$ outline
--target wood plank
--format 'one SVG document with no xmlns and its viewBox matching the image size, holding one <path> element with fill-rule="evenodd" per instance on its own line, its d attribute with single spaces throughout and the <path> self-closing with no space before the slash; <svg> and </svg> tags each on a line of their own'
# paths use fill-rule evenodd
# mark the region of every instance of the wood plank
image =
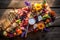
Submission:
<svg viewBox="0 0 60 40">
<path fill-rule="evenodd" d="M 25 0 L 0 0 L 0 8 L 17 8 L 24 7 L 25 6 L 24 1 Z M 60 7 L 60 0 L 47 0 L 48 3 L 50 7 Z M 29 0 L 29 2 L 40 2 L 40 0 Z"/>
<path fill-rule="evenodd" d="M 45 40 L 60 40 L 60 28 L 59 30 L 60 27 L 54 27 L 49 29 L 50 31 L 45 34 Z M 48 35 L 49 35 L 49 36 L 48 37 Z"/>
</svg>

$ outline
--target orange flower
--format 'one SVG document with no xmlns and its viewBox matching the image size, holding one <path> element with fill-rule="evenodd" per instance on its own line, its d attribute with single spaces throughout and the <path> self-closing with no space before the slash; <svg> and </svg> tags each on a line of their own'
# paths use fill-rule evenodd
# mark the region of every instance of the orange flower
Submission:
<svg viewBox="0 0 60 40">
<path fill-rule="evenodd" d="M 46 22 L 44 23 L 49 23 L 50 21 L 50 19 L 46 19 Z"/>
<path fill-rule="evenodd" d="M 48 5 L 46 4 L 48 3 L 42 5 L 45 9 Z"/>
<path fill-rule="evenodd" d="M 51 11 L 50 13 L 52 16 L 56 16 L 56 15 L 55 11 Z"/>
<path fill-rule="evenodd" d="M 37 24 L 38 29 L 44 30 L 43 29 L 45 28 L 45 24 L 42 22 L 41 22 Z"/>
<path fill-rule="evenodd" d="M 18 29 L 16 30 L 17 34 L 18 35 L 22 34 L 22 30 L 20 29 Z"/>
</svg>

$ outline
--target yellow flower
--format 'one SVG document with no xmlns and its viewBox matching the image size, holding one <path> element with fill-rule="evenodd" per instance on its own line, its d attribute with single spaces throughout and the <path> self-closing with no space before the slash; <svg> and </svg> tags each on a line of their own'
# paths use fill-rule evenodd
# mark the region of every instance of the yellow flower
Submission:
<svg viewBox="0 0 60 40">
<path fill-rule="evenodd" d="M 42 8 L 42 4 L 36 3 L 35 2 L 34 7 L 37 11 L 41 9 Z"/>
<path fill-rule="evenodd" d="M 38 23 L 37 27 L 39 27 L 37 28 L 43 30 L 45 28 L 45 24 L 43 22 L 39 22 L 41 23 Z"/>
</svg>

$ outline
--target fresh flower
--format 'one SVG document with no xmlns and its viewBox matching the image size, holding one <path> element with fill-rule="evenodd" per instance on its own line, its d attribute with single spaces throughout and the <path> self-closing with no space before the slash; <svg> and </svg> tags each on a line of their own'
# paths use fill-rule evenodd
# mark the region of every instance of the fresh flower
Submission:
<svg viewBox="0 0 60 40">
<path fill-rule="evenodd" d="M 43 29 L 45 28 L 45 24 L 42 22 L 41 22 L 37 24 L 38 29 L 44 30 Z"/>
<path fill-rule="evenodd" d="M 42 4 L 36 3 L 35 2 L 34 7 L 37 11 L 42 9 Z"/>
</svg>

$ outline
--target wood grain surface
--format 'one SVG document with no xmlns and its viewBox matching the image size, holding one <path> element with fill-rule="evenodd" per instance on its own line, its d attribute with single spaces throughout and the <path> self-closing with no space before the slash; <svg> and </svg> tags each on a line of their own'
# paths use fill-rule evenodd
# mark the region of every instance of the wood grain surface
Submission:
<svg viewBox="0 0 60 40">
<path fill-rule="evenodd" d="M 20 8 L 25 6 L 27 6 L 24 4 L 24 0 L 0 0 L 0 8 Z M 47 2 L 49 4 L 50 7 L 60 7 L 60 0 L 47 0 Z M 40 2 L 41 0 L 28 0 L 29 2 Z M 43 1 L 43 0 L 42 0 Z"/>
</svg>

